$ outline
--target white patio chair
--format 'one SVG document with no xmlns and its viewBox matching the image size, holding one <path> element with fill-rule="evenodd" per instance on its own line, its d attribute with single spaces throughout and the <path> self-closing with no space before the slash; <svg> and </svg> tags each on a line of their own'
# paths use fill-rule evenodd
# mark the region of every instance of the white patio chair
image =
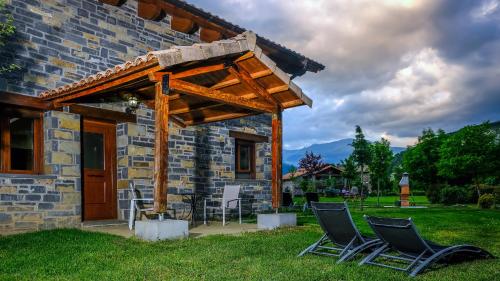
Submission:
<svg viewBox="0 0 500 281">
<path fill-rule="evenodd" d="M 140 219 L 143 213 L 150 211 L 154 210 L 152 206 L 146 208 L 144 204 L 144 202 L 151 204 L 154 202 L 154 198 L 140 198 L 140 194 L 138 190 L 135 189 L 133 182 L 129 182 L 129 188 L 130 196 L 132 197 L 130 201 L 129 220 L 129 230 L 133 230 L 135 223 L 136 215 L 136 211 L 140 213 Z"/>
<path fill-rule="evenodd" d="M 158 214 L 148 214 L 148 212 L 152 212 L 154 210 L 153 206 L 154 200 L 153 198 L 141 198 L 140 192 L 134 187 L 134 183 L 130 181 L 129 186 L 129 190 L 131 195 L 129 215 L 129 230 L 133 230 L 135 223 L 136 215 L 138 211 L 139 215 L 139 219 L 141 219 L 143 214 L 147 219 L 154 219 L 158 217 Z M 176 210 L 172 208 L 174 215 L 176 218 Z M 147 203 L 148 207 L 145 207 Z"/>
<path fill-rule="evenodd" d="M 238 198 L 241 187 L 240 185 L 225 185 L 222 198 L 212 198 L 210 201 L 220 202 L 220 206 L 214 207 L 208 207 L 214 209 L 222 209 L 223 227 L 226 223 L 226 209 L 232 210 L 238 208 L 239 214 L 239 224 L 243 223 L 242 222 L 241 215 L 241 198 Z M 207 225 L 207 203 L 208 199 L 205 197 L 204 204 L 204 224 Z"/>
</svg>

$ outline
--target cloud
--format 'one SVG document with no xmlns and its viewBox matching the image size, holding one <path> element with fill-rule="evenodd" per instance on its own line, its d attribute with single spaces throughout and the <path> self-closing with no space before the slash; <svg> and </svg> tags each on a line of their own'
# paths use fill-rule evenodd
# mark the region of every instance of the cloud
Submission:
<svg viewBox="0 0 500 281">
<path fill-rule="evenodd" d="M 466 125 L 489 120 L 500 120 L 500 2 L 496 0 L 473 1 L 399 0 L 376 1 L 364 0 L 305 0 L 301 1 L 257 0 L 252 1 L 232 0 L 211 1 L 189 0 L 195 4 L 228 20 L 285 45 L 325 64 L 327 69 L 319 74 L 309 73 L 295 80 L 314 101 L 314 109 L 304 108 L 291 109 L 285 112 L 284 140 L 286 149 L 353 136 L 355 124 L 361 125 L 368 138 L 375 139 L 385 136 L 398 145 L 412 144 L 423 128 L 454 130 Z"/>
</svg>

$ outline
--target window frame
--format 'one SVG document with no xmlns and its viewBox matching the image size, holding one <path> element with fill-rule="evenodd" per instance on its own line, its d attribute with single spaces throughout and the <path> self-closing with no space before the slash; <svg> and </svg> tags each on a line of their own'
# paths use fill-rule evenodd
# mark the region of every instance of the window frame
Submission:
<svg viewBox="0 0 500 281">
<path fill-rule="evenodd" d="M 235 141 L 235 179 L 256 179 L 256 143 L 252 141 L 241 139 L 236 138 Z M 243 171 L 240 167 L 240 156 L 241 146 L 246 146 L 250 147 L 250 164 L 249 169 Z M 242 174 L 248 175 L 248 178 L 244 177 L 238 177 Z"/>
<path fill-rule="evenodd" d="M 43 113 L 36 111 L 23 111 L 19 114 L 9 114 L 0 116 L 0 173 L 13 174 L 38 174 L 42 173 L 43 165 Z M 10 137 L 10 126 L 9 119 L 12 118 L 24 118 L 33 120 L 33 167 L 29 170 L 17 170 L 11 169 L 11 160 Z"/>
</svg>

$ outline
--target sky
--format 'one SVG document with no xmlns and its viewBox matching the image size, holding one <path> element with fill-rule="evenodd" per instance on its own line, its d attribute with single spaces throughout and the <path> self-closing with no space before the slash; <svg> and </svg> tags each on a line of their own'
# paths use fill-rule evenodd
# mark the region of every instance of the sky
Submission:
<svg viewBox="0 0 500 281">
<path fill-rule="evenodd" d="M 385 0 L 217 0 L 189 0 L 188 2 L 305 55 L 325 65 L 327 69 L 318 73 L 309 73 L 294 80 L 314 102 L 313 108 L 302 107 L 286 110 L 284 114 L 284 149 L 296 149 L 315 143 L 322 143 L 354 136 L 354 125 L 360 125 L 368 139 L 375 140 L 383 137 L 389 139 L 394 147 L 414 144 L 418 136 L 424 128 L 441 129 L 452 131 L 467 125 L 500 120 L 500 0 Z"/>
</svg>

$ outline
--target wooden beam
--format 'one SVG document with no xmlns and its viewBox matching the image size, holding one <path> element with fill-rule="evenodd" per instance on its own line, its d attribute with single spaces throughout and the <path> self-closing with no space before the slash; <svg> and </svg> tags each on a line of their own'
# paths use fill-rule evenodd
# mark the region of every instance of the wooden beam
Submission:
<svg viewBox="0 0 500 281">
<path fill-rule="evenodd" d="M 54 97 L 50 96 L 43 100 L 52 100 L 56 103 L 63 103 L 67 101 L 81 97 L 86 96 L 113 88 L 148 76 L 149 73 L 153 73 L 158 71 L 162 68 L 158 65 L 135 72 L 131 73 L 125 71 L 116 76 L 113 76 L 113 79 L 105 79 L 96 83 L 90 83 L 80 88 L 80 87 L 68 93 L 63 96 L 58 96 Z"/>
<path fill-rule="evenodd" d="M 7 106 L 16 106 L 33 109 L 45 110 L 49 110 L 52 108 L 50 102 L 45 101 L 40 98 L 14 93 L 0 91 L 0 103 L 2 107 Z"/>
<path fill-rule="evenodd" d="M 180 127 L 184 128 L 188 127 L 187 126 L 182 119 L 170 113 L 169 114 L 169 119 L 175 124 Z"/>
<path fill-rule="evenodd" d="M 222 33 L 216 30 L 210 29 L 205 27 L 201 27 L 200 32 L 200 40 L 206 42 L 210 43 L 216 41 L 221 40 L 223 37 Z"/>
<path fill-rule="evenodd" d="M 221 104 L 217 103 L 216 104 L 212 103 L 206 104 L 208 103 L 203 103 L 201 104 L 200 104 L 189 106 L 184 107 L 176 109 L 172 109 L 170 110 L 170 114 L 175 114 L 173 115 L 188 113 L 188 112 L 197 111 L 222 106 L 225 104 Z"/>
<path fill-rule="evenodd" d="M 168 138 L 169 134 L 168 130 L 169 124 L 169 99 L 168 95 L 169 91 L 168 86 L 168 75 L 165 75 L 162 81 L 156 83 L 155 104 L 155 144 L 154 167 L 154 211 L 157 213 L 165 213 L 167 209 L 168 171 Z"/>
<path fill-rule="evenodd" d="M 194 76 L 208 73 L 222 70 L 226 68 L 226 66 L 223 63 L 219 64 L 204 66 L 198 67 L 191 69 L 171 74 L 171 79 L 180 79 L 192 76 Z"/>
<path fill-rule="evenodd" d="M 218 90 L 214 90 L 198 85 L 190 83 L 180 80 L 171 80 L 170 85 L 171 89 L 185 94 L 197 96 L 202 98 L 235 106 L 261 112 L 273 112 L 276 110 L 273 106 L 263 103 L 243 98 L 230 94 L 222 92 Z"/>
<path fill-rule="evenodd" d="M 240 80 L 242 84 L 246 85 L 249 88 L 255 93 L 259 96 L 266 100 L 267 102 L 275 107 L 277 107 L 279 103 L 280 102 L 271 97 L 271 95 L 260 85 L 255 81 L 247 71 L 242 68 L 239 68 L 240 71 L 238 71 L 233 67 L 232 66 L 228 68 L 229 72 Z"/>
<path fill-rule="evenodd" d="M 212 89 L 220 89 L 238 84 L 240 83 L 240 80 L 238 78 L 234 78 L 234 79 L 227 80 L 214 85 L 211 87 L 209 88 Z M 251 79 L 256 79 L 271 75 L 273 72 L 269 69 L 261 71 L 258 72 L 252 73 L 249 75 L 253 78 Z"/>
<path fill-rule="evenodd" d="M 249 51 L 247 52 L 241 56 L 239 57 L 235 60 L 234 61 L 235 63 L 244 61 L 249 59 L 255 56 L 255 54 L 251 51 Z"/>
<path fill-rule="evenodd" d="M 21 107 L 13 106 L 2 106 L 4 107 L 0 107 L 0 116 L 7 117 L 11 117 L 32 118 L 38 118 L 42 117 L 43 112 L 36 109 L 30 109 Z"/>
<path fill-rule="evenodd" d="M 255 115 L 255 113 L 230 113 L 226 114 L 215 116 L 203 118 L 204 119 L 185 120 L 185 124 L 189 126 L 197 125 L 215 122 L 228 120 L 233 119 L 240 118 L 252 115 Z"/>
<path fill-rule="evenodd" d="M 281 110 L 277 112 L 272 114 L 272 146 L 271 150 L 272 154 L 272 204 L 273 208 L 277 209 L 281 206 L 282 180 L 282 114 Z"/>
<path fill-rule="evenodd" d="M 246 140 L 254 142 L 269 142 L 269 138 L 266 136 L 261 135 L 253 134 L 237 131 L 230 130 L 229 132 L 229 136 L 235 138 Z"/>
<path fill-rule="evenodd" d="M 266 91 L 270 94 L 277 94 L 275 93 L 283 92 L 289 90 L 289 85 L 283 84 L 283 85 L 270 88 L 266 89 Z"/>
<path fill-rule="evenodd" d="M 297 100 L 293 100 L 291 101 L 285 102 L 281 105 L 283 105 L 283 108 L 289 108 L 299 106 L 305 105 L 305 104 L 302 100 L 298 99 Z"/>
<path fill-rule="evenodd" d="M 171 29 L 180 32 L 188 34 L 194 34 L 199 28 L 199 27 L 193 20 L 186 18 L 174 15 L 172 15 L 170 23 L 171 23 Z"/>
<path fill-rule="evenodd" d="M 165 18 L 166 14 L 158 5 L 156 0 L 138 0 L 138 2 L 137 15 L 142 18 L 148 20 L 159 21 Z"/>
<path fill-rule="evenodd" d="M 136 114 L 127 113 L 116 111 L 105 109 L 75 104 L 69 106 L 69 112 L 73 113 L 78 114 L 84 117 L 90 117 L 99 119 L 110 120 L 114 121 L 119 123 L 122 122 L 136 123 Z"/>
</svg>

